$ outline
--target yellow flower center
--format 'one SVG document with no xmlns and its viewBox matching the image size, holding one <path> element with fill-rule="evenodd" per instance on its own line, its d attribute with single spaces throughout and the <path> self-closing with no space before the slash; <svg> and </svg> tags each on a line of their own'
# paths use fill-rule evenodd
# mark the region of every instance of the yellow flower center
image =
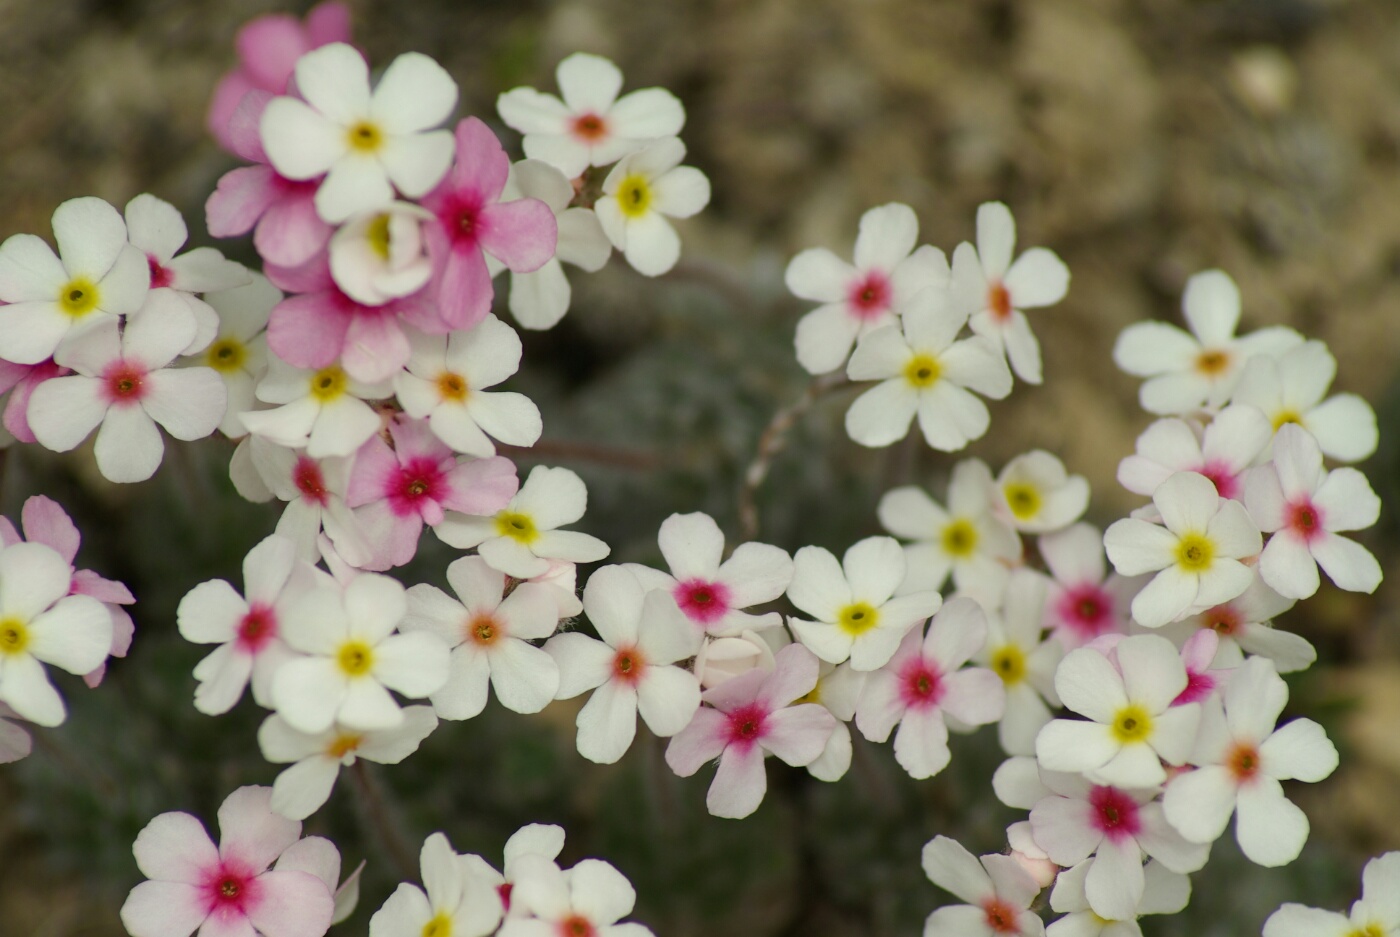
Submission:
<svg viewBox="0 0 1400 937">
<path fill-rule="evenodd" d="M 1301 415 L 1295 410 L 1289 409 L 1285 409 L 1274 415 L 1272 422 L 1275 430 L 1288 423 L 1301 424 Z"/>
<path fill-rule="evenodd" d="M 1177 564 L 1188 572 L 1199 573 L 1209 569 L 1213 561 L 1214 547 L 1212 542 L 1203 535 L 1193 533 L 1181 537 L 1176 548 L 1176 556 Z"/>
<path fill-rule="evenodd" d="M 382 132 L 376 124 L 366 120 L 358 122 L 347 130 L 347 143 L 352 150 L 366 154 L 370 154 L 378 151 L 384 142 Z"/>
<path fill-rule="evenodd" d="M 945 552 L 955 557 L 964 558 L 971 556 L 975 551 L 978 541 L 978 532 L 971 522 L 962 518 L 953 521 L 943 528 L 941 535 L 941 543 Z"/>
<path fill-rule="evenodd" d="M 490 646 L 498 640 L 501 634 L 501 629 L 495 618 L 490 613 L 480 613 L 467 622 L 465 627 L 466 637 L 481 646 Z"/>
<path fill-rule="evenodd" d="M 821 682 L 819 678 L 817 683 L 809 693 L 794 701 L 791 705 L 796 705 L 806 703 L 821 704 Z"/>
<path fill-rule="evenodd" d="M 904 375 L 910 384 L 918 388 L 926 388 L 937 382 L 941 374 L 941 368 L 936 358 L 926 354 L 919 354 L 909 360 L 904 369 Z"/>
<path fill-rule="evenodd" d="M 63 286 L 59 295 L 59 305 L 63 312 L 75 319 L 83 317 L 97 307 L 100 297 L 97 286 L 87 277 L 77 277 Z"/>
<path fill-rule="evenodd" d="M 996 650 L 991 656 L 990 662 L 991 668 L 1003 681 L 1007 685 L 1012 685 L 1020 682 L 1025 677 L 1026 669 L 1026 661 L 1024 653 L 1019 646 L 1008 644 Z"/>
<path fill-rule="evenodd" d="M 1006 484 L 1004 488 L 1004 495 L 1009 508 L 1015 517 L 1020 520 L 1025 521 L 1035 516 L 1041 508 L 1041 494 L 1035 486 L 1024 482 Z"/>
<path fill-rule="evenodd" d="M 244 365 L 248 355 L 246 346 L 235 339 L 228 338 L 217 341 L 210 346 L 205 353 L 205 361 L 206 365 L 222 373 L 230 373 L 241 369 Z"/>
<path fill-rule="evenodd" d="M 386 213 L 381 213 L 376 215 L 368 225 L 365 236 L 372 250 L 384 261 L 388 261 L 390 257 L 390 216 Z"/>
<path fill-rule="evenodd" d="M 352 677 L 359 677 L 369 672 L 373 666 L 374 660 L 373 649 L 363 641 L 354 639 L 342 645 L 337 655 L 337 662 L 343 672 Z"/>
<path fill-rule="evenodd" d="M 24 652 L 30 641 L 30 635 L 29 630 L 25 623 L 15 618 L 8 618 L 0 621 L 0 654 L 11 655 L 16 655 Z"/>
<path fill-rule="evenodd" d="M 360 734 L 346 732 L 337 734 L 326 750 L 326 754 L 330 757 L 339 760 L 357 749 L 361 743 L 363 738 Z"/>
<path fill-rule="evenodd" d="M 1143 707 L 1137 704 L 1130 704 L 1118 711 L 1112 724 L 1112 729 L 1115 739 L 1123 744 L 1143 742 L 1150 736 L 1153 724 L 1151 717 Z"/>
<path fill-rule="evenodd" d="M 879 618 L 879 612 L 866 602 L 859 602 L 847 606 L 840 611 L 837 622 L 839 627 L 852 636 L 859 636 L 877 625 Z"/>
<path fill-rule="evenodd" d="M 1229 369 L 1231 362 L 1231 358 L 1228 351 L 1217 349 L 1204 350 L 1197 356 L 1195 364 L 1196 370 L 1210 378 L 1216 378 Z"/>
<path fill-rule="evenodd" d="M 424 926 L 421 937 L 451 937 L 452 931 L 452 919 L 444 912 L 440 912 Z"/>
<path fill-rule="evenodd" d="M 1363 928 L 1356 928 L 1349 932 L 1345 937 L 1385 937 L 1386 931 L 1381 924 L 1374 922 L 1370 922 Z"/>
<path fill-rule="evenodd" d="M 468 387 L 466 379 L 460 374 L 452 372 L 445 372 L 437 378 L 436 384 L 439 394 L 444 401 L 464 402 L 468 395 Z"/>
<path fill-rule="evenodd" d="M 532 518 L 525 514 L 506 511 L 501 511 L 496 518 L 496 529 L 499 536 L 511 538 L 527 546 L 536 540 L 540 535 L 533 522 Z"/>
<path fill-rule="evenodd" d="M 331 402 L 345 393 L 348 383 L 348 378 L 345 372 L 339 366 L 333 365 L 316 372 L 310 379 L 310 387 L 311 395 L 323 404 Z"/>
<path fill-rule="evenodd" d="M 647 214 L 654 196 L 653 191 L 647 178 L 639 174 L 633 174 L 624 178 L 616 193 L 617 202 L 623 214 L 630 218 L 637 218 Z"/>
</svg>

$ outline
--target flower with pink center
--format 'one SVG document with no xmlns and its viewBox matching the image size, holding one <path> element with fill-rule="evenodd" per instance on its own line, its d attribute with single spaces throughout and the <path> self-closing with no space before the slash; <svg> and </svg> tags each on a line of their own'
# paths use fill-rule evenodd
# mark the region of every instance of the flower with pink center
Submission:
<svg viewBox="0 0 1400 937">
<path fill-rule="evenodd" d="M 193 643 L 220 645 L 196 666 L 195 708 L 211 716 L 229 711 L 238 701 L 251 678 L 254 700 L 263 707 L 271 706 L 271 680 L 279 666 L 295 656 L 279 634 L 289 604 L 317 582 L 318 575 L 308 563 L 297 560 L 295 543 L 275 533 L 255 546 L 243 560 L 245 596 L 241 595 L 224 579 L 202 582 L 183 597 L 177 610 L 177 625 L 182 636 Z"/>
<path fill-rule="evenodd" d="M 777 600 L 790 585 L 794 566 L 786 551 L 766 543 L 739 544 L 728 559 L 721 562 L 724 551 L 724 535 L 712 517 L 699 512 L 685 515 L 673 514 L 662 523 L 658 536 L 661 552 L 669 567 L 670 574 L 637 564 L 626 564 L 646 589 L 657 588 L 669 591 L 681 611 L 699 631 L 711 636 L 735 636 L 746 630 L 756 631 L 781 625 L 780 613 L 751 614 L 741 609 Z"/>
<path fill-rule="evenodd" d="M 787 288 L 799 298 L 823 303 L 798 322 L 795 348 L 799 363 L 812 374 L 824 374 L 844 365 L 856 340 L 877 328 L 893 323 L 911 297 L 924 287 L 946 287 L 949 276 L 948 262 L 942 251 L 927 245 L 914 250 L 918 235 L 918 221 L 912 209 L 896 202 L 868 210 L 861 218 L 852 264 L 825 248 L 811 248 L 800 253 L 789 263 L 785 276 Z"/>
<path fill-rule="evenodd" d="M 1048 306 L 1059 302 L 1067 292 L 1071 273 L 1058 256 L 1046 248 L 1033 248 L 1012 261 L 1016 238 L 1015 222 L 1007 206 L 997 201 L 980 205 L 977 215 L 977 247 L 964 242 L 954 251 L 949 287 L 954 309 L 969 317 L 971 331 L 990 340 L 999 351 L 1004 350 L 1017 377 L 1032 384 L 1041 383 L 1041 350 L 1022 309 Z"/>
<path fill-rule="evenodd" d="M 510 161 L 498 139 L 478 118 L 461 120 L 456 129 L 457 154 L 455 166 L 439 186 L 421 200 L 424 208 L 436 214 L 437 222 L 425 225 L 430 257 L 434 259 L 436 284 L 427 288 L 436 301 L 443 321 L 455 329 L 471 328 L 488 314 L 494 292 L 484 254 L 490 254 L 514 272 L 529 272 L 542 267 L 554 254 L 558 233 L 554 213 L 542 200 L 530 198 L 499 202 L 510 171 Z"/>
<path fill-rule="evenodd" d="M 917 626 L 907 633 L 889 663 L 870 675 L 855 712 L 856 725 L 869 740 L 883 743 L 898 724 L 894 745 L 895 758 L 913 778 L 922 779 L 938 774 L 950 761 L 945 712 L 966 726 L 986 725 L 1002 718 L 1007 701 L 1003 681 L 991 670 L 979 667 L 963 668 L 963 664 L 987 642 L 986 616 L 979 604 L 962 596 L 949 600 L 934 616 L 926 632 Z"/>
<path fill-rule="evenodd" d="M 426 421 L 397 419 L 387 426 L 393 448 L 380 436 L 373 436 L 356 454 L 345 501 L 353 509 L 361 529 L 375 548 L 375 558 L 361 568 L 380 570 L 402 565 L 413 558 L 424 524 L 435 527 L 442 522 L 447 510 L 478 516 L 495 514 L 516 494 L 519 484 L 514 464 L 500 456 L 483 459 L 460 459 L 455 453 L 432 434 Z"/>
<path fill-rule="evenodd" d="M 1038 538 L 1037 547 L 1053 578 L 1048 590 L 1044 611 L 1044 625 L 1052 629 L 1056 637 L 1068 651 L 1105 634 L 1126 633 L 1131 600 L 1141 582 L 1112 573 L 1107 575 L 1102 536 L 1098 529 L 1085 522 Z"/>
<path fill-rule="evenodd" d="M 219 809 L 220 845 L 216 848 L 202 824 L 190 814 L 175 811 L 157 816 L 140 832 L 132 848 L 139 868 L 150 879 L 133 888 L 121 910 L 122 923 L 133 937 L 185 937 L 198 927 L 203 937 L 261 934 L 265 937 L 321 937 L 329 928 L 334 911 L 334 898 L 325 881 L 308 871 L 268 867 L 300 839 L 301 823 L 275 815 L 270 808 L 271 788 L 243 786 L 228 796 Z"/>
<path fill-rule="evenodd" d="M 1180 653 L 1187 676 L 1187 684 L 1172 702 L 1173 707 L 1195 702 L 1203 704 L 1217 699 L 1229 677 L 1231 669 L 1214 666 L 1220 637 L 1213 630 L 1203 629 L 1192 634 L 1182 646 Z"/>
<path fill-rule="evenodd" d="M 236 153 L 229 124 L 239 104 L 250 91 L 261 91 L 276 95 L 285 94 L 298 59 L 308 51 L 333 42 L 350 42 L 350 12 L 346 4 L 334 0 L 316 5 L 301 22 L 287 14 L 264 15 L 250 20 L 239 31 L 235 39 L 235 46 L 239 59 L 238 66 L 221 77 L 212 97 L 206 121 L 207 128 L 223 148 Z"/>
<path fill-rule="evenodd" d="M 271 165 L 262 144 L 259 126 L 262 114 L 274 96 L 271 92 L 253 91 L 237 107 L 228 126 L 232 152 L 256 165 L 235 168 L 221 177 L 205 205 L 206 225 L 212 236 L 221 238 L 242 236 L 253 230 L 253 246 L 265 262 L 291 268 L 307 263 L 326 246 L 335 229 L 316 212 L 315 196 L 320 184 L 320 177 L 296 181 L 279 174 Z"/>
<path fill-rule="evenodd" d="M 40 444 L 59 453 L 73 449 L 100 425 L 95 447 L 98 469 L 112 482 L 136 482 L 151 478 L 165 453 L 157 422 L 178 440 L 196 440 L 212 433 L 225 415 L 226 391 L 218 375 L 209 368 L 174 368 L 168 367 L 193 337 L 195 325 L 178 298 L 156 292 L 141 314 L 130 319 L 119 333 L 117 318 L 111 316 L 62 346 L 57 363 L 73 368 L 77 374 L 53 379 L 36 388 L 29 407 L 29 422 Z"/>
<path fill-rule="evenodd" d="M 543 646 L 559 667 L 558 699 L 568 699 L 590 690 L 595 691 L 577 716 L 577 747 L 584 758 L 607 765 L 620 759 L 634 741 L 638 713 L 656 736 L 670 737 L 688 725 L 701 701 L 697 677 L 676 663 L 694 655 L 699 645 L 699 635 L 680 614 L 670 596 L 660 590 L 646 590 L 632 573 L 620 566 L 607 566 L 595 572 L 584 587 L 583 608 L 602 640 L 576 632 L 555 635 Z"/>
<path fill-rule="evenodd" d="M 520 917 L 530 915 L 523 903 L 512 901 L 514 886 L 521 873 L 521 863 L 529 856 L 554 862 L 562 850 L 565 842 L 565 831 L 557 825 L 536 823 L 522 827 L 509 837 L 504 846 L 502 867 L 499 871 L 478 854 L 465 854 L 458 861 L 471 872 L 493 883 L 507 917 Z M 533 859 L 525 862 L 527 870 Z"/>
<path fill-rule="evenodd" d="M 436 334 L 447 331 L 434 306 L 422 295 L 393 299 L 374 305 L 363 304 L 345 293 L 335 282 L 325 254 L 310 264 L 292 271 L 268 267 L 269 277 L 279 287 L 299 293 L 282 300 L 273 309 L 268 319 L 267 338 L 270 349 L 283 361 L 296 368 L 323 369 L 339 360 L 349 378 L 369 384 L 389 381 L 410 359 L 411 347 L 404 323 Z"/>
<path fill-rule="evenodd" d="M 753 670 L 707 690 L 702 698 L 710 706 L 699 708 L 691 722 L 667 745 L 666 762 L 679 777 L 690 777 L 703 765 L 719 757 L 719 767 L 707 794 L 707 809 L 715 816 L 739 819 L 756 811 L 766 792 L 765 756 L 770 753 L 793 766 L 806 766 L 820 758 L 832 733 L 836 731 L 837 720 L 826 707 L 813 703 L 794 703 L 809 694 L 818 682 L 819 662 L 813 653 L 800 644 L 791 644 L 775 654 L 773 671 Z"/>
<path fill-rule="evenodd" d="M 1293 607 L 1297 600 L 1282 597 L 1256 576 L 1255 580 L 1241 596 L 1162 629 L 1163 635 L 1181 645 L 1195 629 L 1210 629 L 1219 638 L 1214 664 L 1218 667 L 1235 667 L 1242 661 L 1246 653 L 1269 658 L 1281 674 L 1307 669 L 1316 659 L 1316 651 L 1306 638 L 1272 626 L 1271 620 Z"/>
<path fill-rule="evenodd" d="M 932 882 L 967 903 L 941 907 L 928 916 L 924 931 L 925 937 L 997 937 L 1014 934 L 1029 937 L 1045 934 L 1045 927 L 1040 918 L 1029 906 L 1041 889 L 1011 856 L 997 854 L 975 857 L 958 842 L 945 836 L 938 836 L 924 845 L 921 865 Z"/>
<path fill-rule="evenodd" d="M 1272 534 L 1259 557 L 1259 572 L 1265 582 L 1283 596 L 1302 599 L 1314 595 L 1319 585 L 1319 565 L 1338 587 L 1351 591 L 1374 592 L 1383 576 L 1375 557 L 1356 541 L 1336 535 L 1336 531 L 1362 530 L 1377 523 L 1381 503 L 1363 473 L 1348 467 L 1324 472 L 1321 450 L 1312 435 L 1298 425 L 1284 424 L 1275 436 L 1273 463 L 1251 471 L 1246 483 L 1245 504 L 1262 531 Z"/>
<path fill-rule="evenodd" d="M 1145 882 L 1143 861 L 1146 856 L 1157 860 L 1173 872 L 1186 874 L 1202 867 L 1208 858 L 1209 845 L 1189 843 L 1168 823 L 1153 790 L 1092 785 L 1083 778 L 1042 770 L 1041 778 L 1052 793 L 1040 799 L 1030 811 L 1030 824 L 1035 841 L 1054 862 L 1064 867 L 1075 866 L 1094 855 L 1085 883 L 1087 899 L 1093 912 L 1105 918 L 1121 920 L 1133 917 L 1143 897 Z"/>
<path fill-rule="evenodd" d="M 1238 667 L 1225 690 L 1223 715 L 1203 722 L 1202 739 L 1192 760 L 1200 766 L 1171 779 L 1162 801 L 1167 820 L 1189 841 L 1209 844 L 1222 835 L 1232 813 L 1236 815 L 1236 837 L 1245 856 L 1257 864 L 1272 867 L 1288 864 L 1300 854 L 1309 832 L 1308 820 L 1302 810 L 1284 797 L 1280 780 L 1322 781 L 1336 769 L 1339 754 L 1320 725 L 1302 717 L 1274 730 L 1288 696 L 1287 686 L 1266 658 L 1250 658 Z"/>
<path fill-rule="evenodd" d="M 1269 445 L 1273 437 L 1273 428 L 1263 413 L 1256 408 L 1245 404 L 1234 404 L 1220 411 L 1203 431 L 1179 418 L 1162 419 L 1152 424 L 1137 440 L 1136 453 L 1120 461 L 1117 475 L 1119 482 L 1130 491 L 1150 497 L 1161 483 L 1178 471 L 1194 471 L 1210 479 L 1222 498 L 1242 500 L 1244 474 Z"/>
<path fill-rule="evenodd" d="M 567 870 L 562 870 L 543 854 L 533 852 L 518 856 L 514 864 L 514 881 L 508 895 L 512 911 L 498 933 L 499 937 L 653 937 L 652 931 L 643 925 L 633 922 L 616 923 L 631 912 L 635 902 L 635 890 L 623 875 L 607 862 L 588 858 Z"/>
<path fill-rule="evenodd" d="M 77 554 L 81 539 L 78 529 L 60 505 L 45 496 L 35 495 L 25 500 L 21 515 L 24 538 L 7 518 L 0 517 L 0 545 L 9 546 L 26 540 L 50 547 L 71 567 Z M 73 571 L 69 585 L 68 595 L 87 595 L 100 601 L 109 612 L 112 622 L 112 640 L 109 657 L 126 657 L 134 634 L 134 624 L 130 615 L 120 606 L 132 604 L 137 600 L 123 583 L 106 579 L 92 570 L 78 569 Z M 88 687 L 97 687 L 105 674 L 106 661 L 84 675 Z"/>
</svg>

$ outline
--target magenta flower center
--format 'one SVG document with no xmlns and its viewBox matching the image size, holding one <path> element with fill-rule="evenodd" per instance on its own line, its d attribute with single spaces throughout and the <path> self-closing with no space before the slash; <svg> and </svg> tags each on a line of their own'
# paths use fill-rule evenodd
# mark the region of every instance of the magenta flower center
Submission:
<svg viewBox="0 0 1400 937">
<path fill-rule="evenodd" d="M 150 277 L 150 289 L 169 287 L 173 281 L 174 276 L 172 271 L 168 268 L 163 266 L 155 256 L 147 254 Z"/>
<path fill-rule="evenodd" d="M 1321 518 L 1317 509 L 1307 498 L 1299 502 L 1289 503 L 1287 510 L 1287 528 L 1303 541 L 1307 542 L 1312 540 L 1323 532 Z"/>
<path fill-rule="evenodd" d="M 902 701 L 907 708 L 924 708 L 936 706 L 944 695 L 945 690 L 940 671 L 934 663 L 924 658 L 917 658 L 904 666 L 900 674 L 899 690 Z"/>
<path fill-rule="evenodd" d="M 1188 703 L 1204 701 L 1216 688 L 1217 680 L 1206 671 L 1197 672 L 1187 668 L 1187 674 L 1188 680 L 1187 685 L 1172 702 L 1172 706 L 1182 705 Z"/>
<path fill-rule="evenodd" d="M 1096 786 L 1090 790 L 1088 801 L 1092 811 L 1091 821 L 1094 827 L 1115 843 L 1128 838 L 1135 838 L 1141 830 L 1141 822 L 1139 808 L 1136 802 L 1124 792 L 1114 787 Z"/>
<path fill-rule="evenodd" d="M 1113 621 L 1113 599 L 1100 585 L 1085 582 L 1066 589 L 1057 602 L 1056 612 L 1061 622 L 1081 641 L 1088 641 L 1112 629 Z"/>
<path fill-rule="evenodd" d="M 388 495 L 391 509 L 397 517 L 419 512 L 419 502 L 425 500 L 435 502 L 440 500 L 443 494 L 444 476 L 439 460 L 424 456 L 411 458 L 399 468 Z"/>
<path fill-rule="evenodd" d="M 249 654 L 257 654 L 276 636 L 278 631 L 276 615 L 271 608 L 260 603 L 253 603 L 240 621 L 237 627 L 237 646 Z"/>
<path fill-rule="evenodd" d="M 703 626 L 711 624 L 724 616 L 730 609 L 731 593 L 729 587 L 720 582 L 703 580 L 698 578 L 684 581 L 677 584 L 672 593 L 679 608 L 687 617 Z"/>
<path fill-rule="evenodd" d="M 328 500 L 328 494 L 320 466 L 313 460 L 305 456 L 300 456 L 294 468 L 293 473 L 294 483 L 303 498 L 324 507 Z"/>
<path fill-rule="evenodd" d="M 1218 495 L 1223 498 L 1232 499 L 1236 498 L 1239 493 L 1239 484 L 1237 476 L 1232 467 L 1220 461 L 1216 460 L 1202 466 L 1197 471 L 1206 477 L 1215 485 Z"/>
<path fill-rule="evenodd" d="M 509 882 L 502 882 L 497 888 L 504 910 L 509 911 L 511 904 L 511 895 L 513 888 L 513 883 Z"/>
<path fill-rule="evenodd" d="M 252 868 L 237 859 L 228 858 L 209 869 L 203 884 L 204 895 L 209 914 L 225 918 L 245 915 L 258 902 L 262 892 L 262 886 Z"/>
<path fill-rule="evenodd" d="M 738 707 L 728 713 L 730 744 L 736 744 L 746 748 L 758 742 L 767 732 L 767 720 L 769 713 L 765 707 L 755 702 Z"/>
<path fill-rule="evenodd" d="M 119 359 L 108 366 L 102 374 L 104 396 L 110 405 L 135 405 L 144 396 L 145 382 L 148 373 L 146 369 L 138 364 Z"/>
<path fill-rule="evenodd" d="M 872 270 L 850 288 L 848 296 L 848 304 L 857 317 L 864 319 L 874 318 L 888 309 L 892 297 L 892 289 L 888 278 L 882 271 Z"/>
<path fill-rule="evenodd" d="M 470 250 L 477 247 L 481 233 L 480 224 L 482 211 L 484 206 L 480 197 L 475 193 L 456 193 L 448 197 L 439 212 L 439 220 L 452 242 L 454 250 Z"/>
</svg>

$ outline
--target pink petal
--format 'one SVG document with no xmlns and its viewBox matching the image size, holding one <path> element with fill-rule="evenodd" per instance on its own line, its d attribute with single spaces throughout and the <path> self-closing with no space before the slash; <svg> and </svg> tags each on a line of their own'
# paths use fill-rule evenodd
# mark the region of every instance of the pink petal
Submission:
<svg viewBox="0 0 1400 937">
<path fill-rule="evenodd" d="M 484 250 L 502 262 L 513 272 L 526 273 L 537 270 L 554 256 L 558 232 L 556 218 L 545 203 L 537 199 L 522 199 L 502 204 L 484 206 L 479 216 L 480 242 Z"/>
<path fill-rule="evenodd" d="M 665 757 L 668 765 L 679 777 L 690 777 L 706 763 L 718 757 L 725 749 L 728 739 L 728 717 L 716 709 L 702 707 L 697 711 L 689 724 L 680 732 L 672 737 L 667 747 Z"/>
<path fill-rule="evenodd" d="M 255 880 L 262 890 L 256 902 L 251 902 L 247 910 L 248 918 L 265 937 L 321 937 L 329 928 L 334 908 L 334 900 L 330 890 L 322 880 L 307 872 L 287 870 L 266 872 Z"/>
<path fill-rule="evenodd" d="M 37 495 L 28 499 L 23 506 L 21 518 L 26 538 L 29 542 L 40 543 L 51 547 L 59 553 L 65 561 L 71 564 L 77 552 L 80 541 L 80 534 L 70 518 L 56 502 L 42 495 Z"/>
<path fill-rule="evenodd" d="M 467 190 L 478 194 L 485 204 L 498 200 L 508 177 L 510 162 L 499 140 L 479 118 L 471 117 L 459 122 L 455 132 L 457 151 L 456 163 L 449 178 L 449 186 L 456 191 Z"/>
<path fill-rule="evenodd" d="M 442 319 L 454 329 L 465 330 L 477 324 L 488 314 L 494 294 L 491 278 L 482 251 L 473 245 L 470 249 L 451 250 L 440 278 L 437 294 L 437 299 Z"/>
<path fill-rule="evenodd" d="M 745 747 L 731 745 L 724 750 L 714 779 L 707 793 L 706 804 L 710 813 L 716 816 L 737 819 L 749 816 L 757 809 L 766 792 L 766 776 L 764 768 L 763 749 L 756 745 Z"/>
<path fill-rule="evenodd" d="M 133 937 L 188 937 L 209 915 L 203 889 L 192 884 L 163 881 L 146 881 L 136 886 L 128 896 L 120 911 L 122 923 Z"/>
<path fill-rule="evenodd" d="M 351 323 L 336 294 L 326 292 L 294 296 L 282 301 L 273 309 L 269 319 L 267 336 L 270 349 L 287 363 L 299 368 L 322 368 L 334 362 L 341 354 Z"/>
<path fill-rule="evenodd" d="M 218 820 L 221 832 L 220 856 L 226 860 L 236 857 L 258 871 L 266 870 L 281 853 L 300 837 L 301 824 L 276 814 L 271 809 L 271 787 L 245 786 L 235 790 L 225 800 L 218 810 Z"/>
<path fill-rule="evenodd" d="M 138 868 L 149 878 L 162 881 L 195 884 L 202 882 L 208 870 L 218 864 L 219 854 L 203 825 L 192 815 L 181 812 L 167 812 L 154 817 L 138 835 L 132 847 Z"/>
<path fill-rule="evenodd" d="M 314 201 L 315 182 L 298 183 L 278 178 L 279 197 L 268 206 L 254 234 L 254 246 L 262 257 L 269 262 L 286 267 L 297 267 L 309 262 L 326 246 L 334 229 L 317 214 Z"/>
</svg>

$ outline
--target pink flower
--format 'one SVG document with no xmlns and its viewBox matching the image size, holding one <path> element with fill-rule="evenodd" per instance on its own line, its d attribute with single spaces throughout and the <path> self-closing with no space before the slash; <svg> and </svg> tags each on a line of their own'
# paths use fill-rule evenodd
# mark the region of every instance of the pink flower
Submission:
<svg viewBox="0 0 1400 937">
<path fill-rule="evenodd" d="M 299 839 L 302 824 L 273 814 L 270 807 L 271 788 L 249 786 L 234 791 L 219 808 L 220 845 L 216 848 L 201 823 L 187 812 L 168 812 L 155 817 L 139 834 L 132 848 L 139 868 L 150 880 L 135 886 L 121 909 L 121 920 L 133 937 L 185 937 L 199 927 L 203 937 L 235 937 L 257 933 L 270 937 L 321 937 L 329 928 L 333 912 L 333 897 L 325 882 L 309 872 L 268 868 Z"/>
<path fill-rule="evenodd" d="M 224 148 L 236 153 L 229 125 L 239 104 L 249 92 L 257 90 L 276 95 L 285 93 L 297 60 L 308 51 L 333 42 L 348 42 L 351 34 L 348 6 L 340 2 L 325 2 L 312 9 L 302 24 L 290 15 L 278 14 L 258 17 L 245 24 L 236 37 L 239 66 L 222 77 L 214 92 L 206 122 L 208 130 Z"/>
<path fill-rule="evenodd" d="M 470 328 L 486 316 L 494 294 L 484 252 L 490 254 L 514 272 L 529 272 L 542 267 L 555 253 L 558 227 L 552 210 L 538 198 L 499 203 L 511 165 L 499 141 L 479 119 L 472 117 L 459 122 L 456 131 L 457 161 L 447 178 L 422 200 L 423 206 L 435 214 L 439 223 L 427 225 L 430 255 L 435 259 L 436 296 L 442 317 L 454 329 Z"/>
<path fill-rule="evenodd" d="M 718 756 L 720 764 L 707 795 L 707 807 L 712 815 L 736 819 L 748 816 L 758 808 L 767 789 L 763 757 L 770 752 L 792 766 L 806 766 L 819 758 L 838 722 L 828 710 L 816 703 L 790 704 L 811 692 L 818 680 L 819 665 L 816 656 L 801 644 L 791 644 L 776 654 L 772 673 L 754 669 L 707 691 L 701 698 L 712 706 L 698 710 L 691 724 L 674 737 L 666 752 L 667 763 L 678 776 L 687 777 Z"/>
<path fill-rule="evenodd" d="M 21 365 L 0 359 L 0 393 L 11 391 L 3 412 L 3 425 L 18 441 L 26 443 L 37 442 L 28 423 L 27 412 L 30 398 L 37 387 L 48 379 L 71 374 L 71 370 L 58 365 L 51 358 L 34 365 Z"/>
<path fill-rule="evenodd" d="M 431 433 L 426 421 L 394 421 L 389 426 L 393 449 L 377 434 L 359 450 L 350 479 L 346 502 L 352 509 L 371 543 L 377 545 L 375 559 L 363 568 L 379 570 L 401 565 L 412 559 L 424 524 L 435 527 L 443 521 L 446 509 L 474 515 L 491 515 L 504 508 L 520 486 L 513 463 L 503 457 L 459 461 L 455 453 Z"/>
</svg>

